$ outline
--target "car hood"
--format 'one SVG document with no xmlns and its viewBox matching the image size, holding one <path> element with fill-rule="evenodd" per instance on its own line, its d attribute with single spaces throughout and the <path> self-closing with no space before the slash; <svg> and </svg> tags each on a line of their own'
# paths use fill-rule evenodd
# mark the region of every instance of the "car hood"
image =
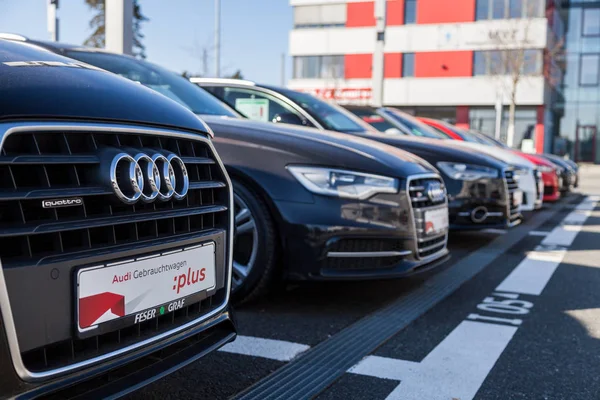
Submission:
<svg viewBox="0 0 600 400">
<path fill-rule="evenodd" d="M 469 163 L 500 169 L 507 167 L 505 162 L 493 157 L 483 154 L 474 153 L 471 149 L 458 145 L 456 141 L 409 136 L 391 135 L 380 133 L 365 133 L 363 137 L 390 145 L 415 154 L 433 164 L 441 161 L 446 162 Z"/>
<path fill-rule="evenodd" d="M 508 150 L 501 148 L 477 143 L 467 142 L 461 142 L 457 141 L 458 145 L 475 150 L 496 158 L 510 165 L 522 168 L 535 169 L 535 164 L 510 150 Z"/>
<path fill-rule="evenodd" d="M 513 152 L 523 158 L 528 160 L 538 166 L 542 166 L 554 168 L 556 166 L 546 159 L 536 155 L 523 152 L 517 150 L 513 150 Z"/>
<path fill-rule="evenodd" d="M 92 66 L 64 57 L 32 44 L 0 39 L 0 97 L 0 120 L 79 120 L 105 122 L 141 123 L 147 125 L 184 129 L 204 134 L 208 133 L 208 127 L 191 112 L 174 101 L 139 84 Z"/>
<path fill-rule="evenodd" d="M 201 117 L 215 133 L 215 140 L 217 144 L 222 140 L 235 140 L 244 145 L 260 146 L 267 150 L 276 150 L 280 153 L 289 152 L 291 160 L 304 159 L 311 164 L 317 164 L 381 174 L 403 178 L 410 175 L 428 173 L 437 173 L 436 169 L 429 163 L 421 158 L 405 151 L 380 143 L 346 134 L 284 124 L 276 124 L 243 119 L 202 115 Z"/>
</svg>

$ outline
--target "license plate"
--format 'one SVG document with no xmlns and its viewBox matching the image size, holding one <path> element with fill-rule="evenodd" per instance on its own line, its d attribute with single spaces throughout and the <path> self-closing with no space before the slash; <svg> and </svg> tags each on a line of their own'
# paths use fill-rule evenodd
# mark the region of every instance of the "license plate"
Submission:
<svg viewBox="0 0 600 400">
<path fill-rule="evenodd" d="M 81 269 L 78 274 L 77 302 L 78 306 L 78 328 L 80 333 L 97 328 L 103 324 L 128 317 L 131 323 L 137 323 L 157 317 L 168 311 L 172 311 L 183 306 L 186 297 L 215 288 L 216 284 L 215 251 L 215 243 L 210 243 L 202 246 L 175 252 L 170 252 L 128 261 L 115 265 L 99 266 Z"/>
<path fill-rule="evenodd" d="M 523 192 L 519 190 L 513 192 L 513 206 L 523 205 Z"/>
<path fill-rule="evenodd" d="M 430 235 L 440 233 L 447 230 L 449 225 L 448 216 L 448 211 L 444 208 L 440 209 L 425 211 L 425 234 Z"/>
</svg>

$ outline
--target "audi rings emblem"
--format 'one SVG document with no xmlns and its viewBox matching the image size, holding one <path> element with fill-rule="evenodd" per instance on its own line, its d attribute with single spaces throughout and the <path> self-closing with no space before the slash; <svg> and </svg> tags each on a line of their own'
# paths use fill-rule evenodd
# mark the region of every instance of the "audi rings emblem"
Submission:
<svg viewBox="0 0 600 400">
<path fill-rule="evenodd" d="M 122 152 L 114 156 L 110 164 L 110 181 L 114 192 L 119 199 L 125 203 L 132 204 L 140 200 L 147 203 L 155 200 L 164 201 L 172 199 L 181 200 L 187 195 L 189 188 L 189 177 L 184 162 L 177 155 L 157 153 L 150 155 L 140 152 L 132 155 Z"/>
<path fill-rule="evenodd" d="M 429 182 L 429 183 L 426 190 L 427 190 L 427 195 L 429 199 L 433 202 L 439 202 L 445 200 L 446 195 L 441 183 L 437 182 Z"/>
</svg>

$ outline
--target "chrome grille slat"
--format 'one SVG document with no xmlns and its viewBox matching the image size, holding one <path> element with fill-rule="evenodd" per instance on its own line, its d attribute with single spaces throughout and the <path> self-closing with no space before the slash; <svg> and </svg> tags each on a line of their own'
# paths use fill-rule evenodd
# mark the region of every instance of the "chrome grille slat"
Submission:
<svg viewBox="0 0 600 400">
<path fill-rule="evenodd" d="M 514 192 L 519 188 L 518 183 L 514 178 L 514 171 L 509 169 L 503 172 L 505 182 L 508 194 L 507 204 L 507 208 L 509 213 L 509 218 L 511 221 L 520 217 L 520 206 L 514 206 Z"/>
<path fill-rule="evenodd" d="M 29 164 L 44 164 L 48 165 L 57 164 L 96 164 L 100 162 L 98 156 L 94 155 L 69 155 L 65 156 L 57 155 L 34 155 L 32 156 L 17 156 L 13 157 L 5 156 L 0 157 L 0 165 Z"/>
<path fill-rule="evenodd" d="M 0 193 L 0 201 L 17 200 L 46 199 L 50 199 L 58 197 L 79 197 L 103 195 L 110 195 L 113 193 L 110 189 L 101 186 L 89 187 L 82 186 L 78 188 L 60 188 L 40 190 L 22 191 L 11 191 Z M 188 190 L 214 189 L 226 187 L 226 183 L 219 181 L 204 181 L 200 182 L 191 182 Z"/>
</svg>

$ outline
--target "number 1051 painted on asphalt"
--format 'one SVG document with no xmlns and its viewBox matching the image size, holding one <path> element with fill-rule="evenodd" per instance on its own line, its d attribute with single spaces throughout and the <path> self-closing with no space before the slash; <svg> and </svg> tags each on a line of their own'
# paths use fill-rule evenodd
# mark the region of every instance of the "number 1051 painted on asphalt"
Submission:
<svg viewBox="0 0 600 400">
<path fill-rule="evenodd" d="M 530 309 L 533 307 L 533 303 L 523 300 L 518 299 L 519 294 L 511 293 L 503 293 L 497 292 L 490 296 L 485 298 L 477 307 L 479 310 L 501 314 L 523 315 L 528 314 Z M 499 323 L 503 323 L 517 326 L 522 324 L 522 319 L 513 319 L 494 316 L 488 316 L 477 314 L 470 314 L 466 319 Z M 496 299 L 499 297 L 504 298 L 505 299 Z"/>
</svg>

